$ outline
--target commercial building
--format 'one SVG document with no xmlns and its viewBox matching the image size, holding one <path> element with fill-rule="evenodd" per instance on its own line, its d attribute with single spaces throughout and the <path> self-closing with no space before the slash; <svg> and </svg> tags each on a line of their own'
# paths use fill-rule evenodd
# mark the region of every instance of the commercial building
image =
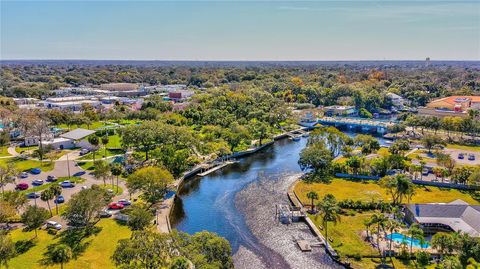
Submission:
<svg viewBox="0 0 480 269">
<path fill-rule="evenodd" d="M 172 91 L 168 93 L 168 98 L 176 102 L 188 100 L 187 99 L 194 95 L 194 91 L 186 90 L 178 90 L 176 91 Z"/>
<path fill-rule="evenodd" d="M 434 100 L 429 103 L 424 107 L 418 109 L 419 114 L 444 117 L 442 116 L 455 116 L 464 117 L 468 116 L 468 110 L 480 110 L 480 96 L 451 96 Z"/>
<path fill-rule="evenodd" d="M 409 204 L 405 206 L 405 216 L 408 223 L 418 223 L 425 232 L 431 234 L 442 231 L 445 232 L 453 231 L 466 233 L 473 237 L 480 237 L 480 205 L 470 205 L 462 200 L 457 200 L 447 204 Z"/>
<path fill-rule="evenodd" d="M 81 110 L 84 104 L 88 104 L 96 108 L 98 108 L 102 103 L 96 98 L 92 96 L 71 96 L 69 97 L 59 97 L 47 98 L 45 101 L 41 102 L 45 108 L 77 111 Z"/>
<path fill-rule="evenodd" d="M 107 84 L 103 84 L 100 86 L 100 90 L 109 95 L 117 96 L 120 97 L 124 97 L 143 96 L 147 95 L 147 92 L 143 86 L 132 83 L 109 83 Z"/>
</svg>

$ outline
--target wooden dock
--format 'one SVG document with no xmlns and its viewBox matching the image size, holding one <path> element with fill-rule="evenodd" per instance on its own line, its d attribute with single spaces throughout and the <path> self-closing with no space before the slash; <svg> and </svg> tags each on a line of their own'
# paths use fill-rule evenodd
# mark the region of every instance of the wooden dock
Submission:
<svg viewBox="0 0 480 269">
<path fill-rule="evenodd" d="M 199 173 L 197 175 L 202 177 L 207 175 L 211 173 L 229 165 L 235 163 L 235 161 L 226 161 L 212 167 L 206 171 Z"/>
</svg>

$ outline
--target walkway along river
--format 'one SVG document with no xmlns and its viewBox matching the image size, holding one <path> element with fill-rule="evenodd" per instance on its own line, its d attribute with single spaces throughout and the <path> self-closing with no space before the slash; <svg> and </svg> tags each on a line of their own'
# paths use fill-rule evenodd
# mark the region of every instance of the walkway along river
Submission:
<svg viewBox="0 0 480 269">
<path fill-rule="evenodd" d="M 236 163 L 201 178 L 197 177 L 186 180 L 180 190 L 171 218 L 172 226 L 187 233 L 193 233 L 205 230 L 214 232 L 226 238 L 231 243 L 234 256 L 235 268 L 339 268 L 321 248 L 314 248 L 312 252 L 302 252 L 298 249 L 295 240 L 300 238 L 314 241 L 314 237 L 305 223 L 296 223 L 289 225 L 280 224 L 275 218 L 275 205 L 281 203 L 288 203 L 287 193 L 288 187 L 302 174 L 298 164 L 299 153 L 305 146 L 307 139 L 302 137 L 301 141 L 295 142 L 285 139 L 278 141 L 273 145 L 253 155 L 241 159 Z"/>
</svg>

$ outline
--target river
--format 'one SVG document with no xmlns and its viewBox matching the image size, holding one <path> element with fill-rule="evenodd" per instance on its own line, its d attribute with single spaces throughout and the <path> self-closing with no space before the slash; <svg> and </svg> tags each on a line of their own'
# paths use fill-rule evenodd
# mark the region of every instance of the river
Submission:
<svg viewBox="0 0 480 269">
<path fill-rule="evenodd" d="M 240 159 L 238 163 L 233 164 L 202 178 L 196 177 L 188 179 L 180 190 L 171 219 L 173 227 L 181 231 L 192 234 L 204 230 L 214 232 L 227 239 L 232 246 L 234 263 L 236 268 L 335 268 L 339 268 L 325 252 L 323 248 L 315 247 L 312 252 L 302 252 L 298 249 L 295 240 L 300 238 L 310 240 L 316 240 L 304 222 L 288 225 L 280 224 L 275 218 L 275 204 L 288 204 L 287 189 L 302 173 L 298 165 L 299 153 L 305 147 L 307 139 L 303 137 L 300 141 L 296 142 L 285 139 L 278 141 L 273 145 L 251 156 Z"/>
</svg>

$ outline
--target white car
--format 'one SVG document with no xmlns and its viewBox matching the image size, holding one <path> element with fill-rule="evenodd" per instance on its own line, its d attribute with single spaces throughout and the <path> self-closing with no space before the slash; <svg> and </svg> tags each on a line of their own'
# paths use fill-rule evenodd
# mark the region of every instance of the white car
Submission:
<svg viewBox="0 0 480 269">
<path fill-rule="evenodd" d="M 47 221 L 46 224 L 47 228 L 55 228 L 56 230 L 60 230 L 62 227 L 62 225 L 54 221 Z"/>
<path fill-rule="evenodd" d="M 88 189 L 88 186 L 85 185 L 80 188 L 83 190 Z"/>
</svg>

